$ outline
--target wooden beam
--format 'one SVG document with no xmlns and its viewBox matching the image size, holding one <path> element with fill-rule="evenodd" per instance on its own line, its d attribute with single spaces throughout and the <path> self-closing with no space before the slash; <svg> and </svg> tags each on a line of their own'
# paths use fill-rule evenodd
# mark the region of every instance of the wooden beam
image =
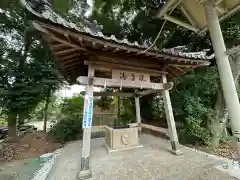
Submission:
<svg viewBox="0 0 240 180">
<path fill-rule="evenodd" d="M 75 62 L 77 63 L 68 64 L 70 65 L 65 65 L 66 68 L 74 66 L 82 65 L 81 64 L 80 62 Z"/>
<path fill-rule="evenodd" d="M 67 47 L 68 49 L 68 46 L 64 44 L 60 43 L 61 44 L 53 45 L 55 44 L 50 45 L 50 49 L 53 51 L 56 51 L 60 49 L 65 49 Z"/>
<path fill-rule="evenodd" d="M 85 48 L 85 46 L 83 44 L 83 40 L 81 36 L 78 38 L 78 42 L 80 43 L 81 47 Z"/>
<path fill-rule="evenodd" d="M 154 93 L 160 92 L 160 91 L 152 89 L 148 89 L 148 90 L 141 91 L 136 93 L 136 95 L 143 96 L 148 95 Z M 169 83 L 163 83 L 164 89 L 167 90 L 171 90 L 173 87 L 173 83 L 171 82 L 167 82 Z"/>
<path fill-rule="evenodd" d="M 67 73 L 65 68 L 62 63 L 61 63 L 58 61 L 56 61 L 56 64 L 58 68 L 59 68 L 65 79 L 65 80 L 69 82 L 69 77 L 68 73 Z M 54 59 L 58 59 L 54 53 L 53 54 Z M 43 38 L 46 38 L 43 36 L 46 36 L 46 34 L 42 34 Z"/>
<path fill-rule="evenodd" d="M 71 41 L 71 40 L 68 34 L 66 33 L 64 33 L 64 35 L 67 39 L 70 43 Z"/>
<path fill-rule="evenodd" d="M 162 83 L 133 83 L 132 81 L 128 81 L 120 82 L 119 80 L 104 78 L 98 78 L 94 77 L 90 78 L 83 76 L 81 76 L 77 78 L 77 80 L 78 82 L 83 85 L 87 85 L 89 81 L 93 81 L 93 84 L 96 86 L 105 87 L 103 86 L 110 87 L 118 87 L 135 88 L 148 89 L 161 90 L 165 90 L 165 85 Z"/>
<path fill-rule="evenodd" d="M 77 68 L 75 67 L 73 68 L 71 68 L 67 69 L 68 74 L 70 74 L 74 73 L 75 76 L 76 72 L 75 72 Z M 76 79 L 76 78 L 75 77 L 75 79 Z"/>
<path fill-rule="evenodd" d="M 133 97 L 134 95 L 134 93 L 130 93 L 120 92 L 94 92 L 93 95 L 96 96 L 106 97 L 109 96 L 114 96 L 129 97 Z M 82 94 L 85 94 L 85 92 L 82 92 Z"/>
<path fill-rule="evenodd" d="M 146 124 L 141 123 L 141 127 L 144 128 L 159 132 L 164 134 L 168 136 L 169 136 L 168 129 L 163 128 L 159 127 Z"/>
<path fill-rule="evenodd" d="M 114 96 L 129 97 L 133 97 L 134 94 L 132 93 L 116 92 L 94 92 L 94 97 L 95 95 L 98 96 L 103 96 L 101 97 L 108 96 Z"/>
<path fill-rule="evenodd" d="M 84 63 L 84 64 L 89 65 L 87 64 L 91 64 L 96 68 L 100 67 L 105 68 L 120 70 L 133 71 L 135 72 L 146 73 L 152 76 L 161 76 L 162 74 L 166 74 L 166 72 L 159 71 L 145 68 L 140 67 L 136 67 L 127 65 L 125 65 L 114 63 L 99 61 L 89 61 L 85 60 Z"/>
<path fill-rule="evenodd" d="M 33 22 L 33 26 L 38 30 L 48 35 L 49 38 L 58 42 L 66 45 L 70 47 L 77 48 L 85 51 L 87 49 L 85 49 L 74 43 L 70 42 L 67 40 L 65 40 L 59 37 L 55 37 L 57 36 L 55 35 L 47 30 L 48 29 L 41 28 L 45 26 L 39 25 L 39 23 Z M 49 40 L 47 39 L 46 39 L 47 41 Z"/>
<path fill-rule="evenodd" d="M 201 65 L 195 64 L 190 64 L 192 65 L 184 64 L 166 64 L 166 66 L 170 66 L 179 67 L 184 67 L 188 68 L 191 67 L 189 68 L 194 67 L 198 67 Z"/>
<path fill-rule="evenodd" d="M 80 57 L 80 54 L 76 53 L 77 54 L 73 54 L 59 58 L 61 62 L 63 62 L 70 59 L 70 60 L 74 58 L 75 60 L 76 58 L 80 59 L 79 55 Z"/>
<path fill-rule="evenodd" d="M 142 96 L 148 95 L 154 93 L 158 92 L 157 91 L 152 89 L 148 89 L 148 90 L 141 91 L 136 93 L 137 95 Z"/>
<path fill-rule="evenodd" d="M 170 67 L 166 68 L 166 69 L 169 73 L 170 74 L 174 76 L 178 76 L 179 74 L 176 72 Z"/>
<path fill-rule="evenodd" d="M 135 97 L 134 100 L 135 98 L 135 105 L 136 119 L 136 126 L 134 127 L 138 127 L 138 131 L 141 132 L 142 128 L 141 127 L 141 114 L 140 105 L 140 101 L 139 97 Z"/>
<path fill-rule="evenodd" d="M 79 60 L 79 58 L 73 58 L 75 59 L 70 59 L 66 61 L 65 59 L 65 61 L 61 61 L 64 65 L 71 64 L 73 62 L 78 62 Z M 81 61 L 80 60 L 80 62 L 81 62 Z"/>
<path fill-rule="evenodd" d="M 49 34 L 49 38 L 50 38 L 58 42 L 66 45 L 70 47 L 71 47 L 84 51 L 85 51 L 87 50 L 74 43 L 70 42 L 69 42 L 66 40 L 59 38 L 52 34 Z"/>
<path fill-rule="evenodd" d="M 73 53 L 75 52 L 73 51 L 78 52 L 78 49 L 74 48 L 70 48 L 68 49 L 54 53 L 58 56 L 67 55 L 71 53 Z"/>
<path fill-rule="evenodd" d="M 168 90 L 166 90 L 162 92 L 164 103 L 164 107 L 167 121 L 168 127 L 170 138 L 172 149 L 176 155 L 180 153 L 180 146 L 178 141 L 178 137 L 177 133 L 176 128 L 174 117 L 173 111 L 171 103 L 170 95 Z M 163 75 L 162 78 L 162 82 L 165 83 L 167 82 L 167 79 L 165 75 Z"/>
<path fill-rule="evenodd" d="M 116 63 L 127 65 L 135 66 L 137 67 L 141 67 L 144 63 L 144 67 L 147 68 L 157 68 L 162 69 L 164 64 L 163 63 L 163 62 L 158 61 L 154 61 L 149 58 L 137 58 L 133 56 L 134 57 L 130 56 L 132 57 L 122 55 L 120 56 L 112 54 L 101 53 L 97 52 L 96 54 L 98 59 L 99 60 L 107 62 Z"/>
<path fill-rule="evenodd" d="M 171 66 L 173 67 L 182 73 L 185 72 L 178 66 Z"/>
<path fill-rule="evenodd" d="M 72 67 L 74 68 L 66 68 L 68 73 L 74 73 L 72 72 L 77 73 L 75 72 L 77 68 L 78 67 Z"/>
</svg>

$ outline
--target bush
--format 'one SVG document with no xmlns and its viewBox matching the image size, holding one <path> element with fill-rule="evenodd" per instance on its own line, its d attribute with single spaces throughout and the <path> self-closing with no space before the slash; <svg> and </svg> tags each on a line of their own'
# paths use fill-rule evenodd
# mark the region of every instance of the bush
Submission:
<svg viewBox="0 0 240 180">
<path fill-rule="evenodd" d="M 211 119 L 215 117 L 215 114 L 212 108 L 207 107 L 202 103 L 200 98 L 198 97 L 191 96 L 187 95 L 186 94 L 184 100 L 185 100 L 183 108 L 184 108 L 185 114 L 183 123 L 183 127 L 180 131 L 180 139 L 189 143 L 196 143 L 209 145 L 210 144 L 211 136 L 211 132 L 209 126 Z"/>
<path fill-rule="evenodd" d="M 122 99 L 122 106 L 120 112 L 120 123 L 124 125 L 126 125 L 130 123 L 135 121 L 135 108 L 133 103 L 135 102 L 132 103 L 131 99 L 127 98 L 123 98 L 125 99 Z"/>
<path fill-rule="evenodd" d="M 7 120 L 3 118 L 0 117 L 0 126 L 3 125 L 7 125 Z"/>
<path fill-rule="evenodd" d="M 62 115 L 68 119 L 81 119 L 82 114 L 84 105 L 84 98 L 82 96 L 78 95 L 79 96 L 75 96 L 68 98 L 63 99 L 63 101 L 60 105 Z"/>
<path fill-rule="evenodd" d="M 82 120 L 77 119 L 73 119 L 67 118 L 69 119 L 65 119 L 61 120 L 50 129 L 49 134 L 51 137 L 59 141 L 68 142 L 66 141 L 77 140 L 81 136 L 82 132 Z M 82 119 L 81 117 L 80 119 Z"/>
</svg>

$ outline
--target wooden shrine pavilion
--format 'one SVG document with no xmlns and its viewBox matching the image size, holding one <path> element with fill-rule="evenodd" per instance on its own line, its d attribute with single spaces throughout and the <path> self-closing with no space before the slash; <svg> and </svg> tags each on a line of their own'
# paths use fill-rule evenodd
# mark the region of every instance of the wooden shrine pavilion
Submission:
<svg viewBox="0 0 240 180">
<path fill-rule="evenodd" d="M 155 47 L 148 51 L 144 51 L 149 47 L 146 45 L 142 45 L 137 42 L 130 42 L 126 39 L 119 40 L 113 35 L 109 36 L 105 36 L 99 28 L 91 27 L 87 25 L 77 25 L 67 21 L 52 10 L 51 4 L 46 3 L 46 1 L 39 1 L 37 2 L 21 0 L 21 2 L 27 10 L 30 19 L 33 26 L 40 34 L 49 47 L 54 57 L 66 80 L 71 84 L 78 83 L 87 86 L 84 111 L 83 126 L 84 130 L 81 163 L 79 174 L 79 179 L 85 179 L 91 177 L 91 171 L 89 166 L 90 146 L 92 117 L 93 89 L 94 86 L 108 87 L 121 87 L 134 89 L 136 91 L 129 96 L 135 97 L 136 110 L 137 126 L 141 126 L 140 108 L 139 101 L 139 97 L 157 91 L 161 91 L 163 96 L 168 125 L 169 133 L 173 152 L 178 155 L 180 152 L 169 92 L 173 84 L 166 81 L 174 77 L 182 75 L 188 71 L 201 66 L 208 66 L 210 58 L 204 55 L 191 53 L 183 53 L 165 49 L 161 52 Z M 124 135 L 125 139 L 128 136 Z"/>
</svg>

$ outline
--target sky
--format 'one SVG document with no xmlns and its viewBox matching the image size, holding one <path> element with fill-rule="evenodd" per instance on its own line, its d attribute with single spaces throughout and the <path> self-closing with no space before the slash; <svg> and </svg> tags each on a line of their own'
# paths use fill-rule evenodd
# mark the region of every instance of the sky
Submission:
<svg viewBox="0 0 240 180">
<path fill-rule="evenodd" d="M 85 16 L 87 16 L 87 17 L 91 15 L 92 10 L 93 6 L 93 0 L 87 0 L 87 2 L 90 7 L 90 9 L 86 12 Z"/>
<path fill-rule="evenodd" d="M 56 93 L 59 98 L 70 97 L 74 96 L 75 95 L 80 94 L 80 92 L 85 91 L 85 86 L 79 85 L 73 85 L 66 88 L 63 88 L 61 89 Z M 98 87 L 94 87 L 94 91 L 99 91 L 102 89 Z"/>
</svg>

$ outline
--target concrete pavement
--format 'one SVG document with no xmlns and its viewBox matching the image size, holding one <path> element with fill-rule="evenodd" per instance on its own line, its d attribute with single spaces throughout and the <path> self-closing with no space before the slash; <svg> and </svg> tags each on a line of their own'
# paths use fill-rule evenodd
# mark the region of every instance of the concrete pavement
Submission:
<svg viewBox="0 0 240 180">
<path fill-rule="evenodd" d="M 92 180 L 148 180 L 223 180 L 236 180 L 236 178 L 232 177 L 228 174 L 215 168 L 223 163 L 223 161 L 215 158 L 210 157 L 202 153 L 197 152 L 185 147 L 180 148 L 185 155 L 180 156 L 176 156 L 170 153 L 170 143 L 166 140 L 141 133 L 140 138 L 140 142 L 144 147 L 140 148 L 116 152 L 109 154 L 104 145 L 104 138 L 91 139 L 91 154 L 90 165 L 93 175 Z M 76 141 L 68 144 L 63 148 L 47 178 L 47 180 L 75 180 L 80 165 L 81 149 L 81 141 Z"/>
</svg>

